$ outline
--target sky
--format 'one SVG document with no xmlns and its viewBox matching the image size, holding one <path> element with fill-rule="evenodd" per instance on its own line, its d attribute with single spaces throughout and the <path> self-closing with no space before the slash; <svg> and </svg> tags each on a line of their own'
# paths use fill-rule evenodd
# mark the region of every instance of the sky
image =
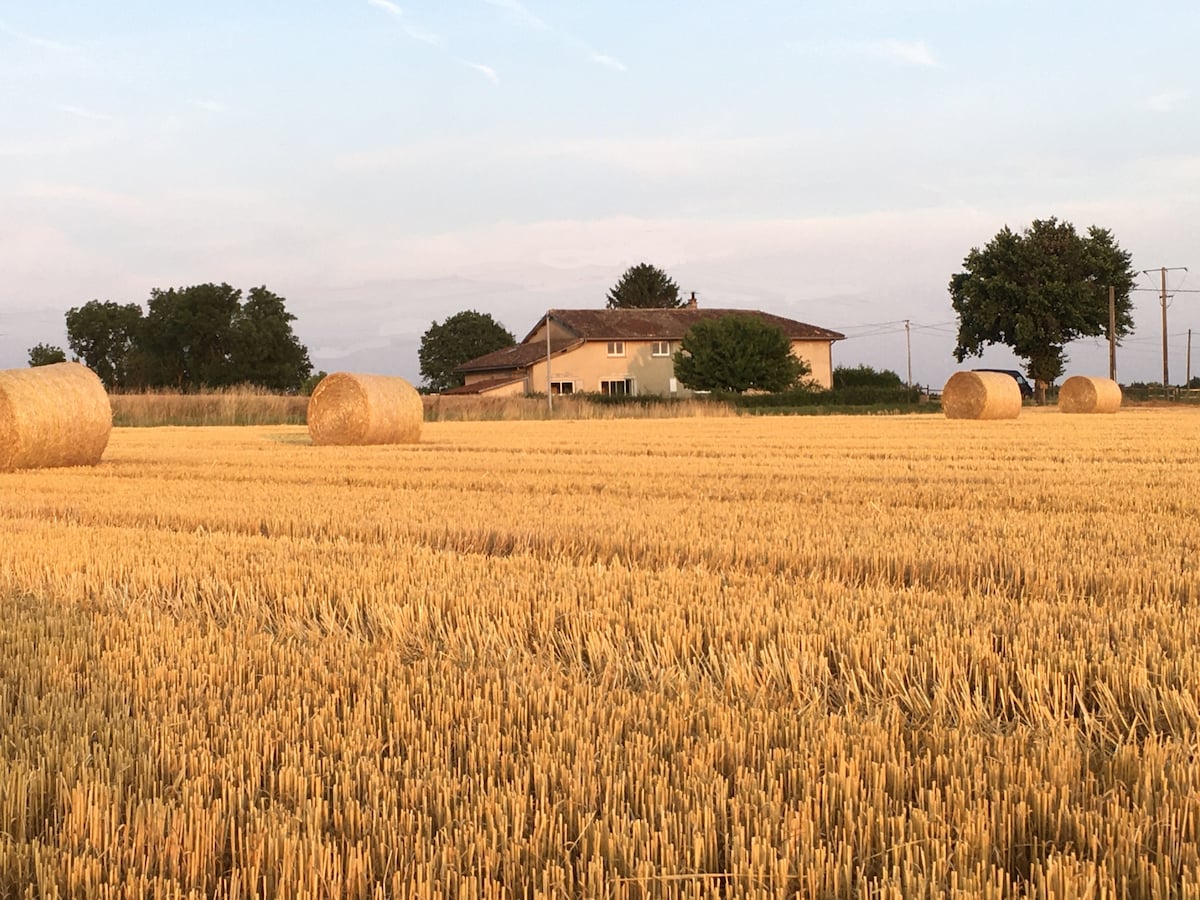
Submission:
<svg viewBox="0 0 1200 900">
<path fill-rule="evenodd" d="M 547 308 L 599 308 L 625 268 L 644 261 L 659 266 L 703 306 L 760 309 L 842 332 L 833 362 L 893 369 L 917 383 L 940 386 L 954 370 L 955 320 L 946 285 L 972 247 L 1049 216 L 1111 229 L 1138 269 L 1189 267 L 1167 273 L 1170 378 L 1183 381 L 1189 329 L 1196 328 L 1199 375 L 1200 201 L 1200 3 L 1096 0 L 642 0 L 211 0 L 207 2 L 0 0 L 0 368 L 23 366 L 34 343 L 65 344 L 65 310 L 93 300 L 145 303 L 153 289 L 212 282 L 267 287 L 284 297 L 316 368 L 397 374 L 419 382 L 417 347 L 428 326 L 466 308 L 489 313 L 521 339 Z M 1117 352 L 1120 381 L 1159 381 L 1162 376 L 1160 274 L 1154 270 L 1133 295 L 1135 331 Z M 1070 344 L 1067 374 L 1108 374 L 1107 344 L 1091 339 Z M 1004 347 L 966 365 L 1011 367 L 1016 361 Z"/>
</svg>

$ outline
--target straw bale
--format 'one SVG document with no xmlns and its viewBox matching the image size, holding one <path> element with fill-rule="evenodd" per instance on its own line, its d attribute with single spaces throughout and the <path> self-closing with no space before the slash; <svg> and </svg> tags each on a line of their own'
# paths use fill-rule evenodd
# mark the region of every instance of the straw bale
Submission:
<svg viewBox="0 0 1200 900">
<path fill-rule="evenodd" d="M 399 377 L 339 372 L 328 375 L 315 388 L 308 404 L 307 421 L 312 442 L 316 445 L 361 445 L 415 443 L 419 441 L 423 415 L 423 406 L 420 396 L 410 383 Z"/>
<path fill-rule="evenodd" d="M 98 464 L 107 444 L 112 426 L 112 414 L 108 395 L 99 377 L 80 363 L 59 363 L 46 366 L 0 371 L 0 471 L 32 468 Z"/>
<path fill-rule="evenodd" d="M 992 420 L 1016 418 L 1021 411 L 1022 401 L 1020 389 L 1015 379 L 1003 373 L 991 372 L 959 371 L 953 374 L 944 386 L 941 399 L 943 410 L 947 418 Z"/>
<path fill-rule="evenodd" d="M 1122 392 L 1120 386 L 1112 379 L 1076 375 L 1067 379 L 1060 388 L 1058 403 L 1060 411 L 1066 413 L 1114 413 L 1120 408 L 1122 401 Z"/>
</svg>

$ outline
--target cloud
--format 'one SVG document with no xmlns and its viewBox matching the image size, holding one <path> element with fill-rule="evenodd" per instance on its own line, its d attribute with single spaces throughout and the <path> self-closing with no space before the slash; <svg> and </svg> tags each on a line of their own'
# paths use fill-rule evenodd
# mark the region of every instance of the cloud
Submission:
<svg viewBox="0 0 1200 900">
<path fill-rule="evenodd" d="M 518 0 L 483 0 L 487 4 L 507 11 L 520 21 L 529 27 L 539 31 L 547 31 L 551 30 L 550 26 L 542 19 L 527 8 Z"/>
<path fill-rule="evenodd" d="M 905 66 L 923 68 L 943 68 L 942 63 L 937 60 L 928 46 L 923 40 L 907 41 L 892 39 L 858 40 L 839 42 L 834 48 L 852 54 Z"/>
<path fill-rule="evenodd" d="M 381 9 L 390 14 L 399 18 L 403 18 L 403 11 L 398 5 L 388 0 L 367 0 L 368 5 Z"/>
<path fill-rule="evenodd" d="M 458 59 L 460 63 L 482 74 L 492 82 L 498 85 L 499 81 L 498 73 L 492 67 L 479 63 L 472 62 L 464 59 Z"/>
<path fill-rule="evenodd" d="M 112 117 L 106 114 L 98 112 L 74 105 L 66 104 L 58 107 L 59 110 L 74 116 L 94 121 L 111 121 Z"/>
<path fill-rule="evenodd" d="M 554 27 L 534 13 L 519 0 L 482 0 L 487 4 L 507 12 L 529 28 L 554 35 L 575 51 L 593 62 L 618 72 L 627 72 L 627 66 L 620 60 L 613 56 L 601 53 L 590 48 L 585 42 L 570 34 Z"/>
<path fill-rule="evenodd" d="M 592 52 L 589 59 L 598 64 L 604 66 L 619 72 L 624 72 L 628 71 L 627 66 L 619 60 L 614 57 L 604 54 L 596 52 Z"/>
<path fill-rule="evenodd" d="M 1146 102 L 1147 107 L 1152 111 L 1162 113 L 1170 112 L 1174 110 L 1188 99 L 1189 95 L 1186 91 L 1178 90 L 1169 90 L 1151 96 Z"/>
<path fill-rule="evenodd" d="M 57 41 L 28 34 L 12 27 L 0 19 L 0 32 L 29 45 L 57 52 L 68 52 L 73 49 L 70 45 Z"/>
<path fill-rule="evenodd" d="M 434 46 L 442 47 L 442 40 L 437 34 L 414 27 L 415 26 L 405 25 L 403 30 L 407 36 L 415 40 Z"/>
<path fill-rule="evenodd" d="M 434 46 L 442 46 L 442 39 L 435 34 L 408 23 L 401 8 L 395 3 L 390 0 L 367 0 L 368 5 L 379 9 L 401 21 L 401 28 L 407 36 L 414 40 Z"/>
<path fill-rule="evenodd" d="M 219 101 L 207 100 L 191 100 L 192 104 L 199 109 L 212 113 L 225 113 L 229 108 L 223 103 Z"/>
</svg>

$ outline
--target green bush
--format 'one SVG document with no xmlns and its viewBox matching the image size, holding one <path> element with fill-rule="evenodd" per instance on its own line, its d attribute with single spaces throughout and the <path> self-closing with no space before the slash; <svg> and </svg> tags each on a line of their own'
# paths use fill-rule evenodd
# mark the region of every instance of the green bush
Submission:
<svg viewBox="0 0 1200 900">
<path fill-rule="evenodd" d="M 890 370 L 878 370 L 866 365 L 859 365 L 854 367 L 839 366 L 834 369 L 832 379 L 834 390 L 865 387 L 880 388 L 904 388 L 905 384 L 898 374 Z"/>
</svg>

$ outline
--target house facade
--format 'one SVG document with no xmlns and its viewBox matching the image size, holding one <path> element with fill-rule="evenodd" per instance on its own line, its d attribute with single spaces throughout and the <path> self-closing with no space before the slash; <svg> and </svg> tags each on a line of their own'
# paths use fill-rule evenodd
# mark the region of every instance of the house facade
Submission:
<svg viewBox="0 0 1200 900">
<path fill-rule="evenodd" d="M 549 310 L 519 344 L 469 361 L 455 369 L 463 375 L 466 384 L 446 393 L 500 396 L 550 392 L 556 395 L 589 392 L 612 394 L 686 396 L 692 394 L 675 379 L 673 357 L 686 333 L 698 322 L 733 315 L 751 315 L 781 328 L 792 343 L 792 353 L 809 364 L 812 379 L 826 387 L 832 387 L 832 343 L 845 337 L 837 332 L 751 309 L 701 309 L 691 304 L 679 309 L 621 309 Z"/>
</svg>

